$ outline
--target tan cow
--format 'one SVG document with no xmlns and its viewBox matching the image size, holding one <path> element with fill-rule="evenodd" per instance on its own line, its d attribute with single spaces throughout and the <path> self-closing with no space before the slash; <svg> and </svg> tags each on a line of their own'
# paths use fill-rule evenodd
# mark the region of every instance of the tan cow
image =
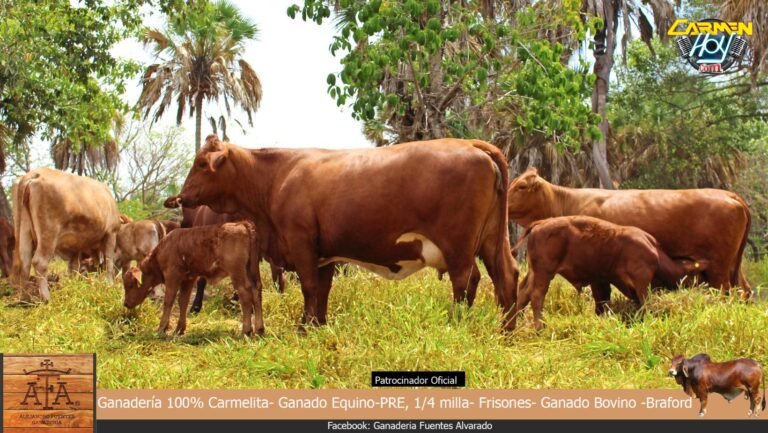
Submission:
<svg viewBox="0 0 768 433">
<path fill-rule="evenodd" d="M 79 176 L 50 168 L 41 168 L 30 172 L 15 181 L 12 193 L 14 205 L 13 210 L 16 242 L 14 264 L 14 280 L 22 289 L 30 276 L 30 266 L 34 266 L 36 273 L 36 281 L 40 296 L 47 302 L 50 298 L 47 279 L 48 263 L 57 253 L 68 257 L 81 252 L 90 252 L 96 249 L 104 256 L 110 285 L 113 278 L 113 262 L 117 231 L 120 227 L 119 213 L 115 202 L 105 185 L 91 178 Z"/>
<path fill-rule="evenodd" d="M 716 189 L 663 190 L 608 190 L 584 188 L 578 189 L 563 187 L 551 184 L 540 177 L 534 169 L 530 169 L 510 183 L 508 195 L 508 217 L 527 229 L 533 221 L 554 217 L 574 215 L 584 215 L 598 218 L 620 225 L 637 227 L 651 234 L 659 243 L 661 248 L 673 259 L 691 257 L 709 263 L 709 268 L 702 273 L 703 280 L 727 294 L 731 287 L 742 286 L 745 298 L 751 295 L 749 284 L 740 272 L 740 266 L 751 222 L 751 216 L 749 208 L 742 198 L 732 192 Z"/>
<path fill-rule="evenodd" d="M 116 245 L 115 262 L 118 269 L 124 273 L 130 265 L 132 260 L 139 262 L 145 258 L 155 248 L 162 238 L 167 235 L 165 226 L 162 222 L 155 220 L 141 220 L 122 224 L 117 236 Z"/>
</svg>

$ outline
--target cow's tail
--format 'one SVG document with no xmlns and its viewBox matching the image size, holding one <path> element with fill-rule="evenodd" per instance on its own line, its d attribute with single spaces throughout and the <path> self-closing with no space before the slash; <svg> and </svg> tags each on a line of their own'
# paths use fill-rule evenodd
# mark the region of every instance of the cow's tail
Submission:
<svg viewBox="0 0 768 433">
<path fill-rule="evenodd" d="M 19 262 L 14 264 L 14 279 L 18 279 L 18 284 L 23 284 L 22 278 L 30 269 L 23 269 L 24 265 L 21 258 L 21 238 L 22 220 L 26 219 L 28 222 L 28 227 L 29 236 L 25 239 L 33 245 L 37 244 L 36 235 L 32 213 L 30 209 L 30 183 L 38 178 L 39 174 L 35 173 L 27 178 L 23 177 L 18 183 L 16 194 L 13 198 L 14 202 L 14 229 L 16 240 L 14 251 L 15 260 Z"/>
<path fill-rule="evenodd" d="M 161 221 L 157 220 L 152 221 L 156 229 L 158 237 L 158 242 L 162 239 L 167 235 L 167 231 L 164 225 Z"/>
<path fill-rule="evenodd" d="M 537 225 L 538 221 L 530 225 L 529 226 L 529 227 L 525 229 L 524 233 L 518 238 L 518 240 L 512 249 L 511 252 L 513 256 L 516 256 L 519 250 L 531 232 L 534 226 Z"/>
<path fill-rule="evenodd" d="M 496 208 L 498 215 L 498 232 L 495 259 L 495 267 L 499 273 L 506 265 L 505 256 L 508 252 L 509 245 L 509 241 L 507 225 L 508 218 L 507 199 L 507 190 L 509 183 L 508 164 L 506 158 L 499 148 L 491 144 L 478 140 L 470 141 L 474 147 L 484 152 L 491 158 L 494 163 L 496 178 L 495 188 L 497 193 Z M 503 305 L 511 307 L 511 303 L 514 299 L 507 300 L 503 290 L 497 290 L 502 296 Z M 498 278 L 499 281 L 504 281 L 504 278 Z M 517 281 L 514 281 L 516 291 Z M 513 259 L 510 253 L 510 259 Z"/>
<path fill-rule="evenodd" d="M 261 255 L 261 246 L 258 234 L 254 224 L 249 221 L 242 221 L 241 223 L 246 227 L 249 237 L 250 243 L 248 265 L 248 274 L 255 290 L 261 290 L 261 280 L 259 267 Z"/>
<path fill-rule="evenodd" d="M 731 276 L 731 283 L 733 287 L 744 285 L 747 287 L 741 287 L 746 291 L 752 290 L 749 283 L 742 275 L 741 270 L 741 264 L 744 252 L 746 247 L 751 226 L 752 218 L 749 206 L 743 198 L 736 194 L 733 194 L 742 205 L 746 215 L 747 221 L 739 249 L 734 269 Z"/>
</svg>

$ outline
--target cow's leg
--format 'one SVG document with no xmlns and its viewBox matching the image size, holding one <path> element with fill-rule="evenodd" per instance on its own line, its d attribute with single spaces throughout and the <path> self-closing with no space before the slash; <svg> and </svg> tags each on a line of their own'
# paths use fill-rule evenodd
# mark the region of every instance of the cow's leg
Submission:
<svg viewBox="0 0 768 433">
<path fill-rule="evenodd" d="M 534 316 L 534 327 L 537 331 L 541 330 L 543 326 L 542 321 L 542 313 L 544 301 L 551 281 L 554 277 L 554 275 L 544 272 L 534 273 L 533 278 L 529 280 L 530 289 L 529 294 Z"/>
<path fill-rule="evenodd" d="M 595 302 L 595 313 L 598 315 L 602 315 L 606 310 L 607 306 L 610 301 L 611 288 L 610 283 L 602 282 L 591 284 L 591 288 L 593 297 Z"/>
<path fill-rule="evenodd" d="M 336 267 L 336 263 L 331 263 L 319 269 L 319 281 L 317 301 L 317 309 L 318 323 L 324 326 L 327 322 L 327 312 L 329 295 L 332 285 L 333 278 Z"/>
<path fill-rule="evenodd" d="M 116 233 L 110 233 L 104 237 L 101 251 L 102 251 L 104 255 L 104 259 L 106 267 L 107 276 L 109 284 L 112 285 L 114 281 L 114 263 L 116 240 Z"/>
<path fill-rule="evenodd" d="M 706 392 L 701 395 L 698 396 L 700 401 L 700 409 L 699 416 L 704 416 L 706 412 L 706 409 L 708 397 L 707 393 Z"/>
<path fill-rule="evenodd" d="M 79 271 L 80 269 L 80 257 L 81 253 L 75 253 L 68 258 L 68 273 L 69 275 L 73 275 Z"/>
<path fill-rule="evenodd" d="M 175 333 L 179 335 L 184 335 L 186 328 L 186 320 L 187 310 L 191 296 L 192 286 L 194 283 L 194 279 L 189 280 L 184 280 L 181 285 L 178 297 L 179 313 L 179 317 Z"/>
<path fill-rule="evenodd" d="M 759 390 L 760 384 L 756 381 L 754 386 L 749 387 L 748 392 L 750 399 L 751 406 L 750 410 L 752 415 L 756 416 L 759 414 L 758 409 L 760 405 L 762 399 Z"/>
<path fill-rule="evenodd" d="M 472 270 L 469 283 L 467 289 L 467 293 L 466 298 L 467 304 L 470 308 L 472 306 L 476 297 L 477 290 L 479 283 L 481 277 L 480 272 L 476 264 L 473 264 Z"/>
<path fill-rule="evenodd" d="M 504 329 L 510 331 L 514 329 L 516 317 L 512 313 L 517 301 L 517 295 L 518 269 L 517 264 L 512 256 L 508 242 L 503 243 L 501 251 L 498 251 L 498 245 L 497 241 L 494 237 L 490 236 L 483 241 L 480 250 L 480 257 L 484 264 L 492 281 L 498 304 L 503 307 L 503 325 Z"/>
<path fill-rule="evenodd" d="M 711 267 L 705 273 L 707 283 L 714 288 L 720 289 L 722 295 L 730 295 L 731 284 L 728 270 L 723 268 L 723 267 L 713 263 Z"/>
<path fill-rule="evenodd" d="M 167 331 L 169 326 L 170 318 L 173 307 L 173 305 L 182 283 L 177 278 L 172 276 L 172 277 L 166 279 L 165 286 L 166 284 L 166 289 L 163 304 L 163 311 L 158 329 L 158 333 L 164 335 Z"/>
<path fill-rule="evenodd" d="M 745 277 L 743 272 L 740 268 L 738 271 L 738 284 L 741 288 L 743 292 L 742 299 L 747 300 L 751 297 L 752 293 L 751 286 Z"/>
<path fill-rule="evenodd" d="M 317 306 L 318 293 L 319 293 L 320 280 L 317 257 L 311 246 L 316 242 L 309 241 L 305 242 L 296 242 L 289 247 L 289 251 L 295 251 L 294 265 L 300 280 L 302 292 L 304 299 L 304 310 L 301 320 L 301 329 L 306 325 L 315 326 L 319 325 Z"/>
<path fill-rule="evenodd" d="M 7 249 L 0 247 L 0 265 L 2 268 L 2 273 L 3 277 L 8 278 L 10 274 L 9 275 L 9 270 L 10 258 L 7 252 Z"/>
<path fill-rule="evenodd" d="M 284 293 L 285 289 L 285 273 L 284 269 L 276 266 L 270 263 L 270 267 L 273 283 L 277 288 L 278 293 Z"/>
<path fill-rule="evenodd" d="M 263 335 L 265 330 L 264 320 L 263 320 L 262 297 L 263 287 L 259 278 L 257 281 L 251 281 L 251 297 L 253 305 L 254 325 L 254 330 L 257 335 Z"/>
<path fill-rule="evenodd" d="M 474 262 L 469 263 L 459 264 L 449 264 L 449 276 L 452 284 L 453 292 L 453 299 L 455 303 L 465 302 L 468 290 L 471 284 L 473 268 L 475 268 Z"/>
<path fill-rule="evenodd" d="M 192 303 L 190 310 L 190 314 L 196 314 L 201 311 L 203 302 L 205 289 L 207 282 L 205 278 L 199 278 L 197 281 L 197 285 L 195 297 Z"/>
<path fill-rule="evenodd" d="M 50 301 L 50 295 L 47 277 L 48 264 L 54 256 L 55 250 L 55 246 L 49 241 L 44 241 L 38 243 L 34 256 L 32 258 L 32 266 L 35 268 L 37 284 L 40 295 L 45 302 Z M 51 239 L 56 239 L 57 235 L 56 233 Z"/>
<path fill-rule="evenodd" d="M 242 315 L 242 331 L 244 335 L 250 336 L 253 332 L 252 319 L 254 303 L 252 288 L 252 284 L 247 281 L 247 276 L 244 274 L 231 275 L 233 285 L 239 297 Z"/>
</svg>

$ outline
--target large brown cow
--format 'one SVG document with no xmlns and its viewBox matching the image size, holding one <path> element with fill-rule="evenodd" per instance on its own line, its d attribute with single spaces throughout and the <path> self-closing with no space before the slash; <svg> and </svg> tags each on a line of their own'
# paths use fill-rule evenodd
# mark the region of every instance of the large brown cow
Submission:
<svg viewBox="0 0 768 433">
<path fill-rule="evenodd" d="M 473 272 L 476 255 L 483 260 L 494 285 L 498 303 L 504 307 L 506 327 L 514 327 L 510 313 L 516 299 L 517 266 L 511 255 L 506 225 L 507 162 L 499 149 L 485 142 L 471 140 L 447 139 L 408 143 L 384 148 L 339 151 L 315 149 L 268 149 L 246 150 L 210 136 L 196 158 L 179 196 L 180 204 L 186 208 L 206 204 L 217 212 L 240 212 L 257 223 L 260 238 L 267 246 L 266 255 L 275 263 L 296 271 L 300 279 L 304 298 L 303 324 L 325 324 L 327 304 L 336 262 L 354 263 L 390 279 L 402 279 L 427 266 L 449 274 L 453 287 L 454 301 L 461 301 L 476 288 L 478 280 Z"/>
<path fill-rule="evenodd" d="M 740 272 L 740 265 L 751 221 L 749 206 L 736 193 L 715 189 L 669 190 L 630 190 L 576 189 L 552 185 L 540 177 L 535 169 L 530 169 L 511 182 L 508 195 L 509 218 L 524 227 L 528 227 L 532 222 L 546 218 L 573 215 L 586 215 L 602 219 L 619 225 L 639 227 L 656 238 L 665 252 L 673 258 L 693 257 L 709 262 L 709 268 L 702 274 L 703 280 L 727 294 L 732 286 L 741 286 L 747 299 L 751 293 L 749 285 Z"/>
<path fill-rule="evenodd" d="M 236 213 L 217 213 L 207 206 L 203 205 L 195 208 L 182 208 L 183 219 L 180 225 L 181 228 L 186 228 L 221 224 L 229 222 L 236 222 L 245 219 Z M 201 277 L 197 282 L 195 297 L 190 308 L 190 313 L 195 314 L 200 312 L 202 308 L 207 280 Z M 284 270 L 270 262 L 271 277 L 279 293 L 284 293 L 285 283 L 285 277 Z M 238 295 L 235 293 L 234 301 Z"/>
<path fill-rule="evenodd" d="M 30 266 L 35 266 L 37 286 L 41 296 L 46 302 L 50 298 L 47 279 L 48 262 L 57 254 L 71 257 L 76 254 L 98 250 L 104 256 L 109 282 L 113 281 L 113 264 L 116 236 L 120 226 L 119 213 L 115 202 L 105 185 L 93 179 L 48 168 L 41 168 L 28 173 L 15 182 L 12 194 L 14 203 L 13 210 L 16 242 L 14 266 L 14 279 L 22 288 L 30 276 Z"/>
</svg>

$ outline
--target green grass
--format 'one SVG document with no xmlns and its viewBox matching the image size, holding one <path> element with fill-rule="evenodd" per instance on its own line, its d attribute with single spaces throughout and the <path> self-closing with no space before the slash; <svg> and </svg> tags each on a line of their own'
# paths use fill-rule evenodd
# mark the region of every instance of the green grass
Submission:
<svg viewBox="0 0 768 433">
<path fill-rule="evenodd" d="M 190 318 L 185 337 L 159 337 L 155 332 L 160 316 L 159 304 L 147 301 L 131 315 L 122 307 L 122 285 L 108 285 L 102 276 L 66 276 L 61 263 L 55 265 L 62 281 L 54 286 L 51 303 L 25 307 L 4 280 L 0 284 L 0 351 L 9 353 L 32 352 L 97 352 L 99 388 L 369 388 L 371 370 L 466 370 L 469 388 L 676 388 L 675 382 L 665 376 L 670 357 L 678 353 L 693 354 L 706 351 L 716 360 L 750 356 L 766 364 L 768 349 L 768 304 L 761 290 L 756 302 L 743 303 L 734 297 L 724 298 L 705 288 L 653 293 L 643 311 L 637 311 L 617 291 L 613 291 L 612 314 L 597 318 L 589 291 L 579 294 L 559 277 L 551 284 L 544 311 L 545 327 L 539 334 L 533 330 L 530 311 L 511 336 L 500 332 L 500 317 L 487 276 L 483 278 L 474 308 L 452 305 L 448 279 L 439 282 L 434 271 L 423 271 L 403 281 L 388 281 L 351 267 L 335 279 L 329 302 L 329 324 L 300 336 L 296 326 L 303 304 L 297 278 L 290 276 L 285 295 L 278 295 L 270 285 L 264 291 L 264 304 L 267 332 L 263 338 L 246 338 L 240 335 L 239 308 L 228 303 L 232 291 L 226 283 L 213 288 L 201 314 Z M 768 282 L 768 262 L 745 264 L 752 285 Z"/>
</svg>

